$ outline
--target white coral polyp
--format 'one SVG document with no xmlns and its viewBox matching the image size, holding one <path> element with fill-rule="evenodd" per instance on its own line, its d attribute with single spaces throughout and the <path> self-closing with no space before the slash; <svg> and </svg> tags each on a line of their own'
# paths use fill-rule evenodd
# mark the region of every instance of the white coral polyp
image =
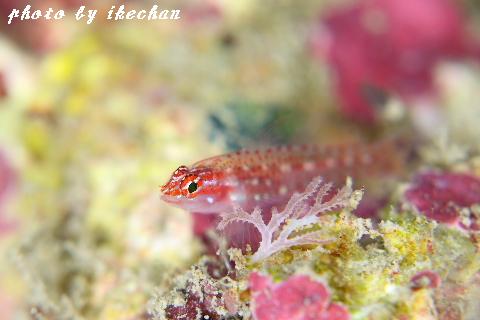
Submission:
<svg viewBox="0 0 480 320">
<path fill-rule="evenodd" d="M 293 246 L 317 244 L 323 244 L 333 240 L 325 236 L 325 231 L 319 230 L 308 232 L 297 232 L 307 227 L 314 225 L 320 221 L 320 215 L 324 213 L 347 208 L 353 209 L 357 206 L 362 194 L 361 190 L 353 191 L 351 179 L 347 179 L 346 185 L 342 188 L 329 200 L 324 202 L 324 198 L 332 188 L 332 183 L 323 183 L 322 177 L 317 177 L 308 185 L 304 193 L 294 193 L 283 210 L 279 212 L 276 208 L 272 208 L 272 216 L 267 225 L 263 220 L 261 209 L 257 206 L 251 214 L 239 207 L 235 207 L 233 212 L 222 214 L 218 227 L 221 231 L 229 224 L 233 222 L 245 222 L 253 224 L 260 233 L 261 237 L 261 241 L 258 250 L 253 254 L 252 259 L 254 262 L 262 260 L 277 252 L 287 249 Z M 313 197 L 315 197 L 315 201 L 311 204 Z"/>
</svg>

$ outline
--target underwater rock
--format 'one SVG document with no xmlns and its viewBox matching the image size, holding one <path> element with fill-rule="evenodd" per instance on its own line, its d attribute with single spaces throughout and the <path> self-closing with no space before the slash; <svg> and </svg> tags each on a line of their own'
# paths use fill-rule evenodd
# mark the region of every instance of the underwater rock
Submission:
<svg viewBox="0 0 480 320">
<path fill-rule="evenodd" d="M 187 272 L 178 276 L 174 279 L 175 287 L 171 292 L 166 295 L 162 293 L 150 301 L 151 307 L 149 312 L 153 319 L 207 319 L 211 320 L 220 319 L 224 319 L 229 316 L 234 316 L 240 311 L 240 304 L 237 292 L 234 289 L 237 283 L 228 275 L 224 274 L 213 277 L 209 274 L 210 268 L 215 261 L 208 259 L 202 259 L 199 264 L 195 265 Z"/>
<path fill-rule="evenodd" d="M 171 306 L 167 307 L 166 311 L 166 315 L 168 319 L 211 319 L 213 320 L 220 319 L 220 317 L 214 310 L 210 310 L 205 303 L 198 295 L 189 294 L 185 297 L 186 301 L 185 305 L 181 306 Z M 213 298 L 213 296 L 206 295 L 207 299 Z"/>
</svg>

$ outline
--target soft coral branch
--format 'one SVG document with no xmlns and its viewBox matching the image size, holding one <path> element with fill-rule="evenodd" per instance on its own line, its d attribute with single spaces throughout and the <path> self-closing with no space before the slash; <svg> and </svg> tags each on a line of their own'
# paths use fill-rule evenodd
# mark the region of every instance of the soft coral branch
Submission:
<svg viewBox="0 0 480 320">
<path fill-rule="evenodd" d="M 261 241 L 258 250 L 253 254 L 252 259 L 254 261 L 262 260 L 275 253 L 293 246 L 313 244 L 322 244 L 332 240 L 325 236 L 325 232 L 321 230 L 301 233 L 301 229 L 314 225 L 320 221 L 319 215 L 328 212 L 349 207 L 355 207 L 362 195 L 361 191 L 353 191 L 351 185 L 351 180 L 347 180 L 346 185 L 335 193 L 329 200 L 324 201 L 326 197 L 332 190 L 332 183 L 323 183 L 322 177 L 316 177 L 307 187 L 304 193 L 294 193 L 283 210 L 279 212 L 276 208 L 272 208 L 272 215 L 270 221 L 266 225 L 263 219 L 261 209 L 257 206 L 251 214 L 239 207 L 235 207 L 233 212 L 222 214 L 218 227 L 221 231 L 229 224 L 233 222 L 246 222 L 254 225 L 261 235 Z"/>
</svg>

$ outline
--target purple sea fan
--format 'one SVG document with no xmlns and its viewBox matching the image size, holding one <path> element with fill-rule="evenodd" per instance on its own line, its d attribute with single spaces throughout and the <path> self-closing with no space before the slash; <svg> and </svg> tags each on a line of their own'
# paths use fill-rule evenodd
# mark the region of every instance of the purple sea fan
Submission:
<svg viewBox="0 0 480 320">
<path fill-rule="evenodd" d="M 471 207 L 476 204 L 480 204 L 480 178 L 469 174 L 461 173 L 437 172 L 427 172 L 419 174 L 415 177 L 413 182 L 404 194 L 406 198 L 416 209 L 427 217 L 441 223 L 452 225 L 457 225 L 464 229 L 472 231 L 476 231 L 480 230 L 478 218 L 474 211 Z"/>
<path fill-rule="evenodd" d="M 252 294 L 252 312 L 254 319 L 259 320 L 349 320 L 350 316 L 346 308 L 338 304 L 330 303 L 330 294 L 324 284 L 313 280 L 309 276 L 303 275 L 296 275 L 292 276 L 282 283 L 277 284 L 273 284 L 270 278 L 254 272 L 250 275 L 249 283 Z"/>
<path fill-rule="evenodd" d="M 261 236 L 260 244 L 258 250 L 252 255 L 252 261 L 260 261 L 270 256 L 275 253 L 289 248 L 293 246 L 316 244 L 323 244 L 334 240 L 327 236 L 323 230 L 306 231 L 302 232 L 302 230 L 315 224 L 320 221 L 319 215 L 323 213 L 348 207 L 355 207 L 358 203 L 361 197 L 362 191 L 352 192 L 351 181 L 347 179 L 347 184 L 339 190 L 328 200 L 325 198 L 331 195 L 332 185 L 331 183 L 324 184 L 321 177 L 317 177 L 308 185 L 304 193 L 294 193 L 283 210 L 279 212 L 276 208 L 272 208 L 272 215 L 270 220 L 267 225 L 263 220 L 261 209 L 257 206 L 252 213 L 248 213 L 239 207 L 235 207 L 234 212 L 222 214 L 218 227 L 221 231 L 229 224 L 233 222 L 246 222 L 252 224 L 259 232 Z"/>
</svg>

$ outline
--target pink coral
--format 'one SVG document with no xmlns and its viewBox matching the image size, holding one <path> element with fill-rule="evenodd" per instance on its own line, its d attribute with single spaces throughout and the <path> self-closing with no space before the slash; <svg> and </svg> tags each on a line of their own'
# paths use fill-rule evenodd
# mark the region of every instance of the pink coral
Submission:
<svg viewBox="0 0 480 320">
<path fill-rule="evenodd" d="M 384 103 L 386 94 L 393 94 L 407 101 L 434 96 L 433 70 L 440 60 L 478 55 L 478 45 L 466 31 L 465 19 L 454 1 L 446 0 L 363 0 L 347 7 L 335 10 L 322 17 L 312 34 L 310 44 L 314 55 L 327 61 L 335 73 L 336 82 L 335 86 L 344 113 L 356 121 L 373 122 L 376 118 L 375 105 Z"/>
<path fill-rule="evenodd" d="M 285 281 L 279 284 L 273 284 L 270 278 L 254 272 L 250 275 L 249 283 L 252 294 L 252 304 L 251 306 L 254 319 L 261 320 L 328 320 L 346 320 L 351 318 L 346 308 L 338 304 L 330 303 L 330 294 L 324 284 L 313 280 L 309 277 L 305 275 L 298 275 L 292 276 Z"/>
<path fill-rule="evenodd" d="M 441 223 L 453 225 L 457 225 L 464 229 L 471 230 L 479 230 L 480 228 L 475 213 L 468 209 L 468 216 L 462 218 L 462 208 L 468 208 L 475 204 L 480 204 L 480 178 L 468 174 L 443 172 L 427 172 L 417 175 L 413 182 L 405 194 L 407 200 L 414 205 L 417 210 L 429 218 Z"/>
</svg>

